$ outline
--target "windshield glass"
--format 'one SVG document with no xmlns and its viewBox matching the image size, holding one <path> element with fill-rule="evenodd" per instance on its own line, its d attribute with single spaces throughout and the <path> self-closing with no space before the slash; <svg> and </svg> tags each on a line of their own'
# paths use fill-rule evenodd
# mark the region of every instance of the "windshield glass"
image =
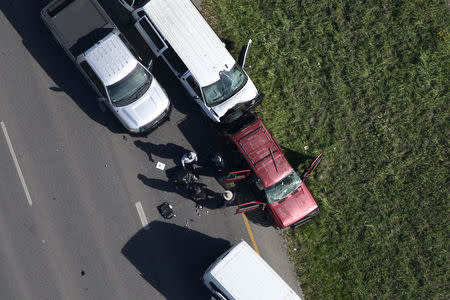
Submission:
<svg viewBox="0 0 450 300">
<path fill-rule="evenodd" d="M 125 77 L 119 81 L 109 86 L 107 86 L 107 90 L 112 103 L 116 103 L 126 99 L 134 98 L 134 100 L 138 99 L 142 95 L 141 93 L 146 91 L 150 85 L 152 78 L 151 74 L 146 70 L 138 63 L 135 68 Z"/>
<path fill-rule="evenodd" d="M 269 187 L 265 190 L 267 197 L 267 202 L 272 203 L 278 201 L 284 198 L 290 194 L 299 187 L 302 181 L 295 171 L 293 171 L 282 180 L 275 184 Z"/>
<path fill-rule="evenodd" d="M 229 98 L 237 92 L 244 86 L 248 79 L 247 76 L 239 65 L 235 64 L 233 68 L 229 71 L 220 71 L 219 73 L 220 79 L 216 82 L 210 85 L 203 88 L 204 97 L 206 104 L 211 106 L 216 105 L 224 101 Z"/>
</svg>

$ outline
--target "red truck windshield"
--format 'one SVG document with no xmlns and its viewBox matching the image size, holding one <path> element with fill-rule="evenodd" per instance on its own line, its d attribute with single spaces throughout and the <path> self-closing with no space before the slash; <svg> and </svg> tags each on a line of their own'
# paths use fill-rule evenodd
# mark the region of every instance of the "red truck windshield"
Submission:
<svg viewBox="0 0 450 300">
<path fill-rule="evenodd" d="M 283 199 L 295 191 L 300 185 L 302 181 L 295 171 L 292 171 L 290 174 L 280 181 L 273 185 L 265 189 L 266 194 L 268 203 L 273 203 L 282 199 Z"/>
</svg>

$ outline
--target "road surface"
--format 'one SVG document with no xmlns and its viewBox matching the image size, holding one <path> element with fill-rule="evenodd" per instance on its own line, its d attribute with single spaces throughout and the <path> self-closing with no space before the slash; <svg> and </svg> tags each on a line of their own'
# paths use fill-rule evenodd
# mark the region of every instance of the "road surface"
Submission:
<svg viewBox="0 0 450 300">
<path fill-rule="evenodd" d="M 0 135 L 0 288 L 2 299 L 209 299 L 209 293 L 198 279 L 206 267 L 231 244 L 243 239 L 253 244 L 243 217 L 234 213 L 235 208 L 219 209 L 213 202 L 199 212 L 183 192 L 167 182 L 166 170 L 174 167 L 185 150 L 195 150 L 199 155 L 202 164 L 215 148 L 209 123 L 161 63 L 155 62 L 154 74 L 168 92 L 173 108 L 170 119 L 145 137 L 128 135 L 109 111 L 103 112 L 97 103 L 95 95 L 38 18 L 40 10 L 49 1 L 3 0 L 0 4 L 0 120 L 2 124 Z M 279 235 L 273 228 L 256 224 L 250 218 L 249 227 L 261 255 L 297 292 L 301 292 Z M 100 1 L 133 43 L 139 44 L 138 50 L 145 59 L 150 59 L 149 51 L 130 26 L 126 26 L 129 14 L 114 1 Z M 162 219 L 155 207 L 165 201 L 174 205 L 176 217 L 168 221 Z M 158 162 L 165 164 L 165 171 L 155 168 Z"/>
</svg>

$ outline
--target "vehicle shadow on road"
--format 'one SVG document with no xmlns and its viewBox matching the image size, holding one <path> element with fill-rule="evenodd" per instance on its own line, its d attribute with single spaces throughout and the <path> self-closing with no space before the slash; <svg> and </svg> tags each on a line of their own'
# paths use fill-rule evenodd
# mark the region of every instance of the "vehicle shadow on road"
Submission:
<svg viewBox="0 0 450 300">
<path fill-rule="evenodd" d="M 307 167 L 309 163 L 311 163 L 315 156 L 310 155 L 293 150 L 292 149 L 283 147 L 283 151 L 285 155 L 285 156 L 291 165 L 294 169 L 300 169 L 296 171 L 302 172 L 304 167 L 305 168 Z"/>
<path fill-rule="evenodd" d="M 233 203 L 238 209 L 238 204 L 246 203 L 251 201 L 264 202 L 261 198 L 262 197 L 261 192 L 256 191 L 256 188 L 253 188 L 248 180 L 244 180 L 237 183 L 235 187 L 235 191 L 237 194 L 239 199 Z M 272 226 L 272 222 L 268 218 L 266 213 L 261 209 L 256 209 L 258 210 L 249 211 L 245 213 L 248 220 L 252 223 L 257 224 L 264 227 L 268 227 Z"/>
<path fill-rule="evenodd" d="M 137 270 L 143 278 L 163 295 L 166 299 L 210 299 L 210 293 L 201 281 L 201 277 L 211 263 L 231 246 L 229 242 L 223 239 L 211 237 L 191 229 L 173 224 L 159 221 L 153 221 L 148 226 L 148 230 L 143 229 L 136 233 L 124 246 L 121 252 L 126 258 Z"/>
<path fill-rule="evenodd" d="M 96 99 L 97 97 L 81 74 L 67 56 L 62 49 L 52 38 L 51 32 L 48 30 L 40 19 L 40 10 L 51 1 L 47 0 L 36 0 L 32 1 L 22 0 L 2 0 L 0 3 L 0 9 L 22 39 L 23 44 L 36 61 L 55 83 L 56 86 L 48 86 L 52 92 L 65 92 L 80 108 L 85 113 L 92 119 L 106 127 L 111 131 L 115 133 L 125 133 L 127 132 L 111 112 L 107 111 L 103 112 Z"/>
</svg>

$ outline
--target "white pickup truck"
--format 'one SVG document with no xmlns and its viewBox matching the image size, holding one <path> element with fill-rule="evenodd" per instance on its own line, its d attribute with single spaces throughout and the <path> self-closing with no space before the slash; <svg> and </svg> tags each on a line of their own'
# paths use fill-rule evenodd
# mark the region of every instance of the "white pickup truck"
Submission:
<svg viewBox="0 0 450 300">
<path fill-rule="evenodd" d="M 128 131 L 135 133 L 144 132 L 154 127 L 168 116 L 170 109 L 170 104 L 167 94 L 147 68 L 138 59 L 134 50 L 103 9 L 95 0 L 54 0 L 41 10 L 41 18 L 50 30 L 54 37 L 77 67 L 98 95 L 98 100 L 105 103 L 121 122 Z"/>
</svg>

